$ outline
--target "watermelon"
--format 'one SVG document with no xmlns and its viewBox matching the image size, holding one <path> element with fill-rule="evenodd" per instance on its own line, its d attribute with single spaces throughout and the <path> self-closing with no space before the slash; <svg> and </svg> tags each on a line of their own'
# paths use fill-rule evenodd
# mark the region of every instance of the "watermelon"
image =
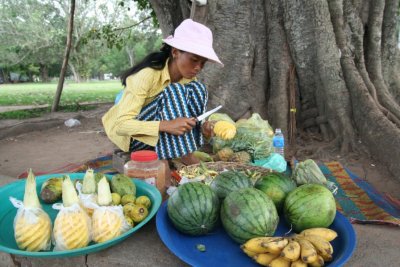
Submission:
<svg viewBox="0 0 400 267">
<path fill-rule="evenodd" d="M 219 220 L 220 204 L 218 196 L 213 192 L 209 186 L 198 182 L 190 182 L 182 185 L 172 194 L 168 200 L 167 207 L 167 213 L 171 221 L 177 230 L 183 233 L 191 235 L 201 235 L 206 234 L 214 229 L 218 223 Z"/>
<path fill-rule="evenodd" d="M 300 186 L 288 194 L 284 203 L 283 213 L 286 220 L 293 228 L 296 232 L 300 232 L 305 229 L 317 227 L 329 227 L 333 221 L 336 215 L 336 203 L 333 195 L 325 186 L 318 184 L 306 184 Z"/>
<path fill-rule="evenodd" d="M 246 175 L 240 172 L 236 171 L 227 171 L 221 173 L 216 176 L 210 185 L 212 190 L 217 194 L 219 198 L 225 198 L 229 193 L 237 190 L 241 188 L 246 188 L 253 187 L 252 183 L 249 177 Z"/>
<path fill-rule="evenodd" d="M 265 193 L 271 198 L 275 205 L 278 211 L 282 211 L 284 201 L 288 193 L 296 188 L 296 183 L 289 177 L 283 174 L 279 173 L 271 173 L 258 179 L 254 187 L 258 189 Z"/>
<path fill-rule="evenodd" d="M 276 208 L 273 202 L 266 194 L 259 190 L 254 188 L 244 188 L 231 192 L 223 201 L 221 208 L 221 219 L 223 227 L 232 239 L 239 243 L 243 243 L 254 237 L 267 236 L 273 236 L 276 230 L 279 220 Z"/>
</svg>

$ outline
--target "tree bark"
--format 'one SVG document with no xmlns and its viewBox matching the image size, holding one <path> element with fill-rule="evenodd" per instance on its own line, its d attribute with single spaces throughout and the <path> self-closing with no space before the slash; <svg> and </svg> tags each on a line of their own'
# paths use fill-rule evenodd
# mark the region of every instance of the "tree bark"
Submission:
<svg viewBox="0 0 400 267">
<path fill-rule="evenodd" d="M 74 79 L 74 80 L 76 83 L 80 83 L 81 82 L 81 78 L 79 77 L 81 77 L 79 73 L 76 69 L 74 64 L 73 63 L 69 61 L 68 64 L 69 67 L 73 75 Z"/>
<path fill-rule="evenodd" d="M 386 0 L 383 18 L 382 33 L 382 65 L 383 69 L 382 72 L 385 83 L 388 87 L 391 94 L 395 99 L 398 104 L 400 103 L 400 79 L 399 75 L 400 71 L 400 55 L 398 47 L 399 38 L 398 33 L 398 25 L 399 18 L 398 13 L 400 6 L 400 1 L 396 0 Z"/>
<path fill-rule="evenodd" d="M 365 144 L 374 158 L 386 164 L 393 173 L 400 173 L 400 165 L 396 162 L 400 156 L 400 82 L 399 73 L 400 55 L 398 45 L 398 20 L 399 0 L 291 0 L 243 1 L 219 0 L 208 2 L 206 6 L 195 10 L 192 18 L 205 24 L 214 32 L 214 48 L 226 67 L 222 68 L 215 64 L 207 64 L 199 77 L 208 87 L 210 108 L 222 103 L 225 111 L 235 120 L 256 112 L 269 121 L 274 128 L 282 128 L 285 135 L 295 126 L 306 132 L 318 133 L 344 154 L 351 151 L 358 151 L 361 144 Z M 187 1 L 162 1 L 150 0 L 160 22 L 164 37 L 191 13 Z M 295 116 L 290 112 L 297 112 Z"/>
<path fill-rule="evenodd" d="M 74 17 L 75 7 L 75 0 L 71 0 L 70 5 L 69 21 L 68 26 L 68 30 L 67 41 L 65 50 L 64 57 L 59 79 L 55 97 L 52 106 L 51 111 L 53 112 L 57 111 L 60 100 L 65 78 L 65 76 L 68 64 L 69 56 L 71 48 L 72 42 L 72 37 Z"/>
<path fill-rule="evenodd" d="M 48 73 L 48 69 L 46 65 L 42 64 L 40 64 L 40 73 L 41 81 L 45 82 L 49 82 L 50 81 Z"/>
</svg>

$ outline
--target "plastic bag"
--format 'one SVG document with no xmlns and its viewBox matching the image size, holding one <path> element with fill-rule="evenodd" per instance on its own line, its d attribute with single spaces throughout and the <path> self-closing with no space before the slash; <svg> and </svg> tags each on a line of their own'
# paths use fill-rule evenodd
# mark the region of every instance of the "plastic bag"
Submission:
<svg viewBox="0 0 400 267">
<path fill-rule="evenodd" d="M 287 168 L 287 163 L 283 156 L 282 155 L 275 153 L 271 153 L 271 154 L 268 158 L 256 160 L 255 161 L 253 165 L 256 166 L 258 166 L 266 168 L 271 169 L 278 172 L 285 172 Z"/>
<path fill-rule="evenodd" d="M 237 121 L 236 123 L 236 127 L 239 128 L 247 128 L 248 130 L 264 134 L 271 138 L 273 137 L 274 133 L 273 129 L 272 128 L 269 124 L 267 120 L 263 120 L 259 114 L 254 112 L 250 118 L 246 120 L 242 119 Z"/>
<path fill-rule="evenodd" d="M 294 171 L 293 176 L 294 179 L 298 185 L 301 185 L 311 183 L 315 183 L 324 185 L 328 182 L 326 178 L 316 163 L 312 159 L 308 159 L 304 161 L 297 164 Z"/>
<path fill-rule="evenodd" d="M 54 251 L 60 251 L 86 247 L 92 239 L 92 230 L 91 219 L 78 203 L 75 204 L 69 207 L 64 207 L 62 203 L 56 203 L 51 207 L 59 211 L 55 220 L 54 223 L 53 237 Z"/>
<path fill-rule="evenodd" d="M 223 140 L 217 137 L 213 137 L 212 143 L 213 147 L 213 152 L 215 153 L 224 147 L 231 147 L 235 151 L 247 151 L 252 155 L 254 160 L 266 158 L 272 153 L 272 143 L 273 131 L 267 120 L 263 120 L 258 113 L 253 113 L 249 119 L 245 120 L 240 120 L 236 123 L 237 131 L 236 135 L 233 139 L 229 140 Z"/>
<path fill-rule="evenodd" d="M 230 116 L 224 113 L 214 113 L 209 116 L 208 121 L 223 121 L 232 122 L 230 123 L 235 124 L 235 122 L 229 117 Z"/>
<path fill-rule="evenodd" d="M 293 177 L 292 178 L 296 181 L 297 185 L 308 184 L 312 183 L 316 184 L 320 184 L 325 186 L 334 194 L 338 193 L 337 192 L 338 188 L 333 182 L 328 181 L 324 175 L 321 170 L 315 162 L 315 161 L 311 159 L 308 159 L 304 161 L 297 164 L 293 173 Z"/>
<path fill-rule="evenodd" d="M 123 213 L 123 207 L 120 205 L 117 206 L 100 206 L 95 209 L 92 216 L 93 236 L 93 242 L 99 243 L 107 241 L 111 239 L 119 236 L 127 231 L 133 227 L 127 222 Z"/>
<path fill-rule="evenodd" d="M 67 120 L 63 123 L 68 127 L 72 127 L 81 125 L 81 122 L 79 120 L 72 118 Z"/>
<path fill-rule="evenodd" d="M 78 181 L 76 184 L 76 188 L 78 192 L 78 196 L 82 207 L 87 213 L 90 217 L 93 214 L 95 205 L 97 205 L 96 198 L 97 200 L 97 195 L 95 194 L 86 194 L 82 193 L 82 184 Z"/>
<path fill-rule="evenodd" d="M 51 246 L 51 221 L 49 215 L 41 208 L 25 208 L 23 202 L 12 197 L 10 197 L 10 201 L 14 207 L 18 208 L 18 210 L 13 223 L 14 234 L 18 248 L 30 251 L 34 251 L 49 250 Z M 41 240 L 40 244 L 36 244 L 36 242 L 31 242 L 33 237 L 35 241 Z M 32 233 L 31 229 L 38 229 Z"/>
</svg>

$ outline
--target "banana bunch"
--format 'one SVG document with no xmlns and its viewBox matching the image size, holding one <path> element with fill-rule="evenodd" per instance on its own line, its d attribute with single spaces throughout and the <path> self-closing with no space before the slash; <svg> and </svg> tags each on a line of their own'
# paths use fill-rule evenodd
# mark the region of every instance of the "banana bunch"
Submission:
<svg viewBox="0 0 400 267">
<path fill-rule="evenodd" d="M 325 228 L 311 228 L 303 231 L 299 234 L 288 237 L 256 237 L 249 240 L 241 246 L 242 251 L 247 255 L 255 260 L 259 264 L 263 266 L 278 267 L 305 267 L 309 266 L 314 267 L 324 266 L 325 262 L 332 261 L 333 248 L 330 242 L 337 237 L 337 233 L 331 229 Z"/>
</svg>

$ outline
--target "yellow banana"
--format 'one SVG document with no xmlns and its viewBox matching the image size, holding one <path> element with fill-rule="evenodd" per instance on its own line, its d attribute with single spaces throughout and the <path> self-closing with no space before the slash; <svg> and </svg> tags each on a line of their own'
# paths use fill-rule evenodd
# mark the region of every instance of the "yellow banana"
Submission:
<svg viewBox="0 0 400 267">
<path fill-rule="evenodd" d="M 268 242 L 264 242 L 261 244 L 267 251 L 267 252 L 275 254 L 279 254 L 288 243 L 288 239 L 281 237 L 280 237 Z"/>
<path fill-rule="evenodd" d="M 251 251 L 245 248 L 242 248 L 242 250 L 244 253 L 250 257 L 253 257 L 258 254 L 258 253 Z"/>
<path fill-rule="evenodd" d="M 264 243 L 277 239 L 276 237 L 256 237 L 251 239 L 246 242 L 241 246 L 242 250 L 247 249 L 245 250 L 251 251 L 257 253 L 266 253 L 269 251 L 261 245 Z"/>
<path fill-rule="evenodd" d="M 310 263 L 316 261 L 318 257 L 317 252 L 313 245 L 309 241 L 304 239 L 300 239 L 296 238 L 296 241 L 300 244 L 301 248 L 301 260 L 306 263 Z"/>
<path fill-rule="evenodd" d="M 308 265 L 308 264 L 304 262 L 299 258 L 299 259 L 291 263 L 291 267 L 307 267 Z"/>
<path fill-rule="evenodd" d="M 278 254 L 264 253 L 260 253 L 262 254 L 258 254 L 252 257 L 258 264 L 265 266 L 269 266 L 270 262 L 276 258 L 280 257 L 279 256 Z"/>
<path fill-rule="evenodd" d="M 300 239 L 305 239 L 311 242 L 316 249 L 319 255 L 320 254 L 324 255 L 329 254 L 333 254 L 333 248 L 330 242 L 329 242 L 322 238 L 318 236 L 312 235 L 306 235 L 304 236 L 299 236 Z"/>
<path fill-rule="evenodd" d="M 301 250 L 300 244 L 296 241 L 292 239 L 290 239 L 288 244 L 284 247 L 280 255 L 284 258 L 289 261 L 295 261 L 300 258 L 300 254 Z"/>
<path fill-rule="evenodd" d="M 320 256 L 323 258 L 324 262 L 328 262 L 332 261 L 333 258 L 331 254 L 321 254 Z"/>
<path fill-rule="evenodd" d="M 317 260 L 311 263 L 308 264 L 312 267 L 320 267 L 324 266 L 324 261 L 323 259 L 319 254 Z"/>
<path fill-rule="evenodd" d="M 335 239 L 338 235 L 334 230 L 327 228 L 311 228 L 309 229 L 304 230 L 299 234 L 304 236 L 309 235 L 315 235 L 320 237 L 324 239 L 329 242 Z"/>
<path fill-rule="evenodd" d="M 271 261 L 269 265 L 267 266 L 272 267 L 290 267 L 291 263 L 291 262 L 282 257 L 279 257 Z"/>
</svg>

